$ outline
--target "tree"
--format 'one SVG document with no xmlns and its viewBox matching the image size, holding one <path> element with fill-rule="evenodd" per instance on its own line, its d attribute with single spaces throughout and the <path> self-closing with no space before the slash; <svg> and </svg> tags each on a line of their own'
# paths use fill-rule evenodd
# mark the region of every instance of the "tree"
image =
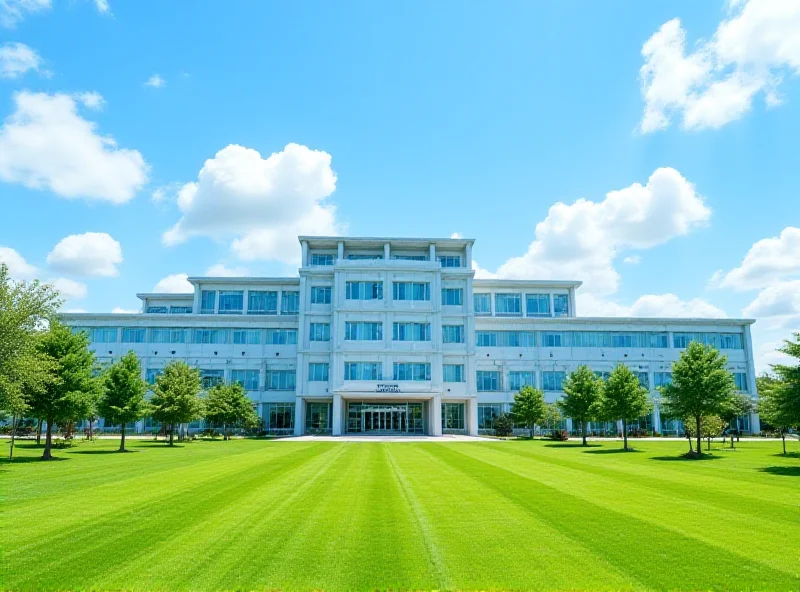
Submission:
<svg viewBox="0 0 800 592">
<path fill-rule="evenodd" d="M 201 385 L 199 370 L 179 361 L 175 361 L 166 365 L 162 373 L 157 377 L 150 403 L 152 410 L 152 418 L 168 426 L 170 431 L 169 446 L 173 446 L 175 426 L 182 423 L 187 423 L 201 416 L 202 412 L 202 402 L 199 396 Z"/>
<path fill-rule="evenodd" d="M 784 346 L 777 350 L 799 361 L 796 365 L 782 364 L 771 366 L 777 377 L 772 381 L 763 380 L 758 382 L 760 402 L 759 407 L 760 411 L 773 426 L 779 429 L 784 440 L 783 446 L 785 455 L 785 432 L 790 428 L 800 426 L 800 333 L 794 333 L 793 340 L 784 340 Z M 762 386 L 766 387 L 764 391 L 760 390 Z"/>
<path fill-rule="evenodd" d="M 662 388 L 661 397 L 668 416 L 681 418 L 694 423 L 693 431 L 697 441 L 697 455 L 702 455 L 701 442 L 702 425 L 703 418 L 721 413 L 726 402 L 735 391 L 734 375 L 726 369 L 727 357 L 722 355 L 715 349 L 697 342 L 691 342 L 681 354 L 679 360 L 672 364 L 672 382 Z"/>
<path fill-rule="evenodd" d="M 711 439 L 723 434 L 725 428 L 727 423 L 724 419 L 717 415 L 713 415 L 703 417 L 701 423 L 701 430 L 698 437 L 707 439 L 707 450 L 710 450 Z M 696 430 L 696 426 L 688 422 L 686 429 L 690 437 L 697 437 L 698 433 Z"/>
<path fill-rule="evenodd" d="M 546 405 L 543 392 L 534 388 L 529 385 L 524 385 L 514 397 L 514 402 L 512 406 L 512 413 L 517 420 L 530 430 L 531 439 L 535 438 L 534 437 L 536 423 L 540 423 L 544 420 L 546 412 Z"/>
<path fill-rule="evenodd" d="M 587 446 L 586 435 L 588 422 L 598 417 L 602 409 L 602 404 L 604 384 L 602 379 L 596 376 L 588 366 L 582 365 L 569 375 L 563 385 L 564 396 L 559 405 L 564 414 L 580 423 L 582 435 L 582 445 Z"/>
<path fill-rule="evenodd" d="M 141 365 L 135 353 L 130 351 L 107 369 L 103 375 L 103 394 L 99 404 L 99 413 L 110 425 L 121 424 L 121 439 L 119 451 L 125 452 L 125 443 L 126 423 L 135 422 L 146 414 L 148 407 L 145 396 L 149 388 L 147 384 L 141 377 Z"/>
<path fill-rule="evenodd" d="M 728 399 L 723 406 L 720 416 L 730 425 L 738 421 L 739 417 L 746 415 L 752 412 L 754 406 L 751 398 L 747 394 L 737 392 L 732 394 Z M 731 431 L 731 438 L 730 447 L 735 448 L 733 431 Z M 738 424 L 735 429 L 737 438 L 739 434 Z M 725 435 L 723 432 L 723 444 L 725 441 Z"/>
<path fill-rule="evenodd" d="M 603 415 L 612 420 L 621 420 L 623 425 L 623 434 L 624 450 L 628 451 L 628 426 L 630 422 L 652 411 L 652 406 L 649 400 L 647 389 L 640 385 L 638 378 L 626 365 L 618 364 L 605 382 L 603 402 Z"/>
<path fill-rule="evenodd" d="M 496 436 L 506 437 L 512 435 L 514 424 L 512 415 L 504 412 L 494 420 L 494 432 Z"/>
<path fill-rule="evenodd" d="M 54 366 L 54 379 L 42 388 L 29 390 L 26 394 L 29 407 L 33 416 L 42 418 L 47 423 L 45 445 L 42 460 L 52 460 L 52 432 L 55 424 L 65 425 L 88 416 L 94 411 L 100 392 L 99 381 L 92 375 L 95 364 L 94 353 L 88 349 L 89 339 L 85 332 L 75 333 L 57 321 L 51 319 L 48 331 L 38 341 L 39 352 L 49 358 Z"/>
<path fill-rule="evenodd" d="M 209 392 L 205 404 L 205 419 L 213 425 L 221 425 L 223 430 L 223 440 L 229 440 L 229 434 L 228 429 L 235 426 L 248 427 L 258 423 L 258 417 L 242 386 L 238 382 L 228 385 L 215 385 Z"/>
</svg>

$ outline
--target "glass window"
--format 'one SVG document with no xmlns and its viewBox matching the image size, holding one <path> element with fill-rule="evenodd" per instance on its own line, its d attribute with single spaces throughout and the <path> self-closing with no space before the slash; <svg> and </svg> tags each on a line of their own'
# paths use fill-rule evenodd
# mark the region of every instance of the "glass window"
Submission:
<svg viewBox="0 0 800 592">
<path fill-rule="evenodd" d="M 495 404 L 482 404 L 478 403 L 478 428 L 481 430 L 490 430 L 494 429 L 494 422 L 502 413 L 502 404 L 497 403 Z"/>
<path fill-rule="evenodd" d="M 390 257 L 394 260 L 420 261 L 428 261 L 429 259 L 428 255 L 393 255 Z"/>
<path fill-rule="evenodd" d="M 465 343 L 464 334 L 464 325 L 442 325 L 442 339 L 443 343 Z"/>
<path fill-rule="evenodd" d="M 375 253 L 373 254 L 357 254 L 348 254 L 346 258 L 349 260 L 379 260 L 383 259 L 383 255 Z"/>
<path fill-rule="evenodd" d="M 640 386 L 645 388 L 650 389 L 649 376 L 648 372 L 638 372 L 637 375 Z"/>
<path fill-rule="evenodd" d="M 748 392 L 747 373 L 745 372 L 735 372 L 734 375 L 735 382 L 735 386 L 738 391 L 744 392 Z"/>
<path fill-rule="evenodd" d="M 153 369 L 148 368 L 146 371 L 146 382 L 151 385 L 154 385 L 158 376 L 163 372 L 163 369 L 157 369 L 153 368 Z"/>
<path fill-rule="evenodd" d="M 165 306 L 148 306 L 147 311 L 147 313 L 152 314 L 165 314 L 168 312 L 168 308 Z"/>
<path fill-rule="evenodd" d="M 145 343 L 146 333 L 146 329 L 142 328 L 123 328 L 122 333 L 122 343 Z"/>
<path fill-rule="evenodd" d="M 320 362 L 309 362 L 309 382 L 327 382 L 329 379 L 329 364 Z"/>
<path fill-rule="evenodd" d="M 461 306 L 463 303 L 463 288 L 442 288 L 442 305 L 453 306 Z"/>
<path fill-rule="evenodd" d="M 608 380 L 610 376 L 610 372 L 608 371 L 594 371 L 594 375 L 599 378 L 600 378 L 604 381 Z"/>
<path fill-rule="evenodd" d="M 464 365 L 462 364 L 443 364 L 443 381 L 445 382 L 454 383 L 465 382 Z"/>
<path fill-rule="evenodd" d="M 507 294 L 499 293 L 495 295 L 495 316 L 521 316 L 522 314 L 521 295 L 511 293 Z"/>
<path fill-rule="evenodd" d="M 267 370 L 266 375 L 266 379 L 265 390 L 279 390 L 281 391 L 295 390 L 296 374 L 295 370 Z"/>
<path fill-rule="evenodd" d="M 192 343 L 197 344 L 223 344 L 227 343 L 227 330 L 223 329 L 194 329 L 192 332 Z"/>
<path fill-rule="evenodd" d="M 335 264 L 336 259 L 336 255 L 332 254 L 316 253 L 312 253 L 310 256 L 310 266 L 331 266 Z"/>
<path fill-rule="evenodd" d="M 151 328 L 149 331 L 149 343 L 185 343 L 186 330 L 184 329 L 158 328 Z"/>
<path fill-rule="evenodd" d="M 430 301 L 430 283 L 418 282 L 393 282 L 393 299 L 407 301 Z"/>
<path fill-rule="evenodd" d="M 243 310 L 244 295 L 244 291 L 219 291 L 219 314 L 242 314 Z"/>
<path fill-rule="evenodd" d="M 278 291 L 254 291 L 250 290 L 248 293 L 248 314 L 277 314 L 277 301 Z"/>
<path fill-rule="evenodd" d="M 499 371 L 489 371 L 479 370 L 476 372 L 477 384 L 477 392 L 492 392 L 500 390 L 500 375 Z"/>
<path fill-rule="evenodd" d="M 259 386 L 259 370 L 255 369 L 240 370 L 231 370 L 231 384 L 239 383 L 245 390 L 251 391 L 258 390 Z"/>
<path fill-rule="evenodd" d="M 345 362 L 345 380 L 382 380 L 382 366 L 380 363 L 370 362 Z"/>
<path fill-rule="evenodd" d="M 554 316 L 558 317 L 563 316 L 569 316 L 569 296 L 566 294 L 553 294 L 553 306 Z"/>
<path fill-rule="evenodd" d="M 97 343 L 113 343 L 118 341 L 118 328 L 100 328 L 93 328 L 89 330 L 90 341 Z"/>
<path fill-rule="evenodd" d="M 476 293 L 473 295 L 475 314 L 481 316 L 491 316 L 491 294 L 487 293 Z"/>
<path fill-rule="evenodd" d="M 650 348 L 669 348 L 668 333 L 649 333 Z"/>
<path fill-rule="evenodd" d="M 175 306 L 170 306 L 169 310 L 170 314 L 192 314 L 192 306 L 187 306 L 177 305 Z"/>
<path fill-rule="evenodd" d="M 566 380 L 566 372 L 562 371 L 542 371 L 542 382 L 543 390 L 548 391 L 562 391 L 563 382 Z"/>
<path fill-rule="evenodd" d="M 528 386 L 535 387 L 535 373 L 531 371 L 511 371 L 509 374 L 509 389 L 512 391 L 519 391 L 524 386 Z"/>
<path fill-rule="evenodd" d="M 744 347 L 742 334 L 721 333 L 719 337 L 719 349 L 743 349 Z"/>
<path fill-rule="evenodd" d="M 318 341 L 323 342 L 330 341 L 330 323 L 309 323 L 309 337 L 310 341 Z"/>
<path fill-rule="evenodd" d="M 281 314 L 298 314 L 299 310 L 299 291 L 282 291 Z"/>
<path fill-rule="evenodd" d="M 550 304 L 550 294 L 526 294 L 526 315 L 532 317 L 551 317 Z"/>
<path fill-rule="evenodd" d="M 204 290 L 201 293 L 200 314 L 211 314 L 215 313 L 216 295 L 216 291 Z"/>
<path fill-rule="evenodd" d="M 306 430 L 313 432 L 323 432 L 331 430 L 330 415 L 331 407 L 331 403 L 306 402 Z"/>
<path fill-rule="evenodd" d="M 590 331 L 573 331 L 571 333 L 572 347 L 588 347 L 592 348 L 599 347 L 612 347 L 612 335 L 610 332 Z"/>
<path fill-rule="evenodd" d="M 257 345 L 261 343 L 261 329 L 233 329 L 232 332 L 233 343 L 238 344 Z"/>
<path fill-rule="evenodd" d="M 351 282 L 346 282 L 346 299 L 351 300 L 383 300 L 383 286 L 382 282 L 376 281 L 353 281 Z"/>
<path fill-rule="evenodd" d="M 393 380 L 400 381 L 431 381 L 431 365 L 428 363 L 404 362 L 395 362 L 393 366 Z"/>
<path fill-rule="evenodd" d="M 536 343 L 536 335 L 534 331 L 476 331 L 476 345 L 480 347 L 535 347 Z"/>
<path fill-rule="evenodd" d="M 393 341 L 431 341 L 430 323 L 397 322 L 393 322 Z"/>
<path fill-rule="evenodd" d="M 295 407 L 295 403 L 266 403 L 264 406 L 263 415 L 265 427 L 268 431 L 278 431 L 285 432 L 293 430 L 294 426 Z"/>
<path fill-rule="evenodd" d="M 199 369 L 202 388 L 206 390 L 223 383 L 224 379 L 224 370 L 212 369 Z"/>
<path fill-rule="evenodd" d="M 297 329 L 285 329 L 269 328 L 265 330 L 266 340 L 265 338 L 265 343 L 269 345 L 293 345 L 297 344 Z"/>
<path fill-rule="evenodd" d="M 672 376 L 671 372 L 654 372 L 654 388 L 658 389 L 672 383 Z"/>
<path fill-rule="evenodd" d="M 331 304 L 331 295 L 332 291 L 330 286 L 311 286 L 311 304 Z"/>
<path fill-rule="evenodd" d="M 464 403 L 441 403 L 441 414 L 442 428 L 443 432 L 461 431 L 465 431 L 464 410 Z"/>
<path fill-rule="evenodd" d="M 378 322 L 345 322 L 345 340 L 354 341 L 379 341 L 383 339 L 382 330 L 382 323 Z"/>
<path fill-rule="evenodd" d="M 442 268 L 457 268 L 461 267 L 461 257 L 458 255 L 442 255 L 437 257 L 437 259 L 440 263 Z"/>
<path fill-rule="evenodd" d="M 570 332 L 542 332 L 541 335 L 543 347 L 570 347 Z"/>
</svg>

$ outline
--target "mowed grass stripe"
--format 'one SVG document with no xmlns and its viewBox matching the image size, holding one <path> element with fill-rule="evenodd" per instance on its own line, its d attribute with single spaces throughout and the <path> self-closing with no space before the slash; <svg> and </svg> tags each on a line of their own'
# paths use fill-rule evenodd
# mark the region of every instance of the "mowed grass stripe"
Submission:
<svg viewBox="0 0 800 592">
<path fill-rule="evenodd" d="M 474 457 L 467 447 L 440 445 L 430 447 L 429 451 L 466 475 L 481 480 L 499 494 L 588 547 L 627 574 L 654 589 L 676 589 L 691 581 L 691 589 L 798 589 L 800 579 L 731 553 L 707 545 L 700 541 L 648 523 L 619 511 L 611 510 L 516 474 L 508 469 Z M 635 541 L 629 533 L 646 533 L 646 543 Z"/>
<path fill-rule="evenodd" d="M 441 444 L 397 445 L 390 451 L 420 502 L 438 542 L 439 550 L 457 589 L 465 590 L 478 589 L 545 589 L 568 590 L 597 589 L 627 589 L 636 584 L 634 580 L 618 570 L 601 556 L 593 554 L 546 522 L 537 518 L 504 497 L 497 495 L 493 488 L 453 467 L 431 453 Z"/>
</svg>

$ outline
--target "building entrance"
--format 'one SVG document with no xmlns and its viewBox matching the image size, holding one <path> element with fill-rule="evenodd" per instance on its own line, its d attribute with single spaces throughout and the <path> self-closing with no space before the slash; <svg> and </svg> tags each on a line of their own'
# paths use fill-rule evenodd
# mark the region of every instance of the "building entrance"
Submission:
<svg viewBox="0 0 800 592">
<path fill-rule="evenodd" d="M 354 433 L 392 435 L 425 434 L 425 426 L 422 402 L 396 402 L 388 403 L 348 402 L 347 407 L 347 433 Z"/>
</svg>

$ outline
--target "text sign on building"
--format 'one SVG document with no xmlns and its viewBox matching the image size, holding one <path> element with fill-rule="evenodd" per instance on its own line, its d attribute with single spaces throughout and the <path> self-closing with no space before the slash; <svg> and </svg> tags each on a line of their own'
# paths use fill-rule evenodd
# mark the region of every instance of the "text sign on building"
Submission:
<svg viewBox="0 0 800 592">
<path fill-rule="evenodd" d="M 376 388 L 376 392 L 381 393 L 400 393 L 399 385 L 395 384 L 377 384 Z"/>
</svg>

